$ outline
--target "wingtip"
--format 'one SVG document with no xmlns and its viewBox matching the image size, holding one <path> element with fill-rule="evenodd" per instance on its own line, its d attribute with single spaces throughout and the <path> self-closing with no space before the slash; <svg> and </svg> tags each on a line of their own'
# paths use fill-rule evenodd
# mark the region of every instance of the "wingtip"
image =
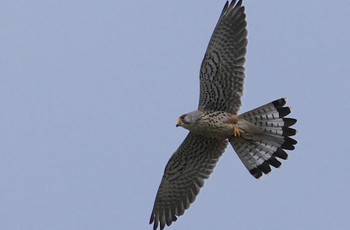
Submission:
<svg viewBox="0 0 350 230">
<path fill-rule="evenodd" d="M 149 222 L 149 224 L 152 224 L 154 221 L 154 216 L 152 212 Z"/>
</svg>

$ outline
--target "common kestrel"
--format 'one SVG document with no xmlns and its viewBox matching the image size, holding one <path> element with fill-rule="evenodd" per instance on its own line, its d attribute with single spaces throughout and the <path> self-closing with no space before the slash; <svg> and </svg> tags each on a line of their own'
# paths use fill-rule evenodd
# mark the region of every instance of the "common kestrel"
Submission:
<svg viewBox="0 0 350 230">
<path fill-rule="evenodd" d="M 228 142 L 230 143 L 245 166 L 254 177 L 258 178 L 271 171 L 270 165 L 277 168 L 282 164 L 277 158 L 286 160 L 288 155 L 284 150 L 293 150 L 297 141 L 289 137 L 296 134 L 296 130 L 290 127 L 296 123 L 296 119 L 284 117 L 290 113 L 290 108 L 285 106 L 286 102 L 284 98 L 279 99 L 237 116 L 241 103 L 245 75 L 244 67 L 247 43 L 247 34 L 245 9 L 241 1 L 232 0 L 231 3 L 226 2 L 207 48 L 200 70 L 200 96 L 198 109 L 179 117 L 176 126 L 180 126 L 190 131 L 184 141 L 171 157 L 165 168 L 164 174 L 158 190 L 150 220 L 150 224 L 154 223 L 154 230 L 160 225 L 160 229 L 164 229 L 165 225 L 169 226 L 188 209 L 198 194 L 206 179 L 210 176 L 217 162 L 227 146 Z"/>
</svg>

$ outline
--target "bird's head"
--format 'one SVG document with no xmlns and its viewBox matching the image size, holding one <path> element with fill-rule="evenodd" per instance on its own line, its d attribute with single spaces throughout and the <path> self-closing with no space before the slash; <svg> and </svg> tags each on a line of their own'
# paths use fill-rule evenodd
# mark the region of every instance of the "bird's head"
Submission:
<svg viewBox="0 0 350 230">
<path fill-rule="evenodd" d="M 198 110 L 191 112 L 183 115 L 179 117 L 177 121 L 176 126 L 177 127 L 181 126 L 182 127 L 188 129 L 192 126 L 196 124 L 197 122 L 201 117 L 201 112 Z"/>
</svg>

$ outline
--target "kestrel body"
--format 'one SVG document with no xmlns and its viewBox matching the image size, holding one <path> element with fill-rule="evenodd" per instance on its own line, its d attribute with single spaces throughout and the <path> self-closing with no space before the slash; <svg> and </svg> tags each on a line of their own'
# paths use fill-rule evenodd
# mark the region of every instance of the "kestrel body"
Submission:
<svg viewBox="0 0 350 230">
<path fill-rule="evenodd" d="M 254 177 L 258 178 L 270 172 L 272 166 L 278 168 L 282 163 L 276 158 L 287 159 L 288 154 L 283 150 L 292 150 L 297 142 L 289 136 L 296 135 L 296 130 L 289 127 L 296 123 L 296 119 L 286 117 L 290 112 L 290 107 L 285 107 L 286 101 L 284 97 L 237 116 L 241 103 L 241 98 L 243 94 L 244 72 L 244 67 L 247 43 L 246 17 L 244 7 L 241 0 L 237 2 L 234 0 L 226 3 L 211 38 L 201 66 L 200 75 L 200 97 L 198 109 L 192 112 L 180 116 L 176 126 L 180 126 L 190 131 L 183 142 L 171 157 L 165 168 L 163 177 L 157 193 L 149 224 L 154 223 L 153 229 L 164 229 L 165 225 L 170 225 L 189 208 L 190 204 L 194 201 L 206 179 L 210 176 L 217 162 L 229 143 L 230 143 L 245 166 Z"/>
<path fill-rule="evenodd" d="M 235 127 L 238 120 L 238 117 L 224 111 L 213 111 L 198 110 L 191 112 L 180 117 L 177 123 L 177 126 L 181 126 L 196 134 L 201 135 L 212 138 L 221 139 L 226 139 L 230 137 L 234 134 Z"/>
</svg>

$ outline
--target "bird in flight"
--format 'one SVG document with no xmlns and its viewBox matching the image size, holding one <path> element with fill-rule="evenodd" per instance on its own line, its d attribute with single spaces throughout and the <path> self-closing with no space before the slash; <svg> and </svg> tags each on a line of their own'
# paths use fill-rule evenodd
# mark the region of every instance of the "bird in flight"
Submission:
<svg viewBox="0 0 350 230">
<path fill-rule="evenodd" d="M 245 58 L 247 47 L 247 34 L 245 9 L 241 1 L 232 0 L 231 3 L 226 2 L 213 33 L 200 68 L 200 96 L 198 109 L 180 116 L 176 125 L 188 129 L 189 133 L 183 142 L 171 157 L 166 166 L 156 197 L 150 220 L 150 224 L 154 223 L 153 228 L 156 230 L 159 226 L 161 230 L 170 225 L 189 208 L 194 201 L 205 181 L 209 177 L 229 142 L 244 165 L 256 179 L 271 171 L 271 166 L 278 168 L 281 164 L 280 159 L 286 160 L 288 156 L 285 150 L 293 150 L 297 141 L 290 137 L 296 135 L 296 130 L 290 127 L 296 123 L 296 119 L 286 117 L 291 111 L 289 107 L 285 106 L 286 102 L 284 98 L 279 99 L 242 114 L 237 115 L 240 108 L 245 76 L 244 69 Z"/>
</svg>

